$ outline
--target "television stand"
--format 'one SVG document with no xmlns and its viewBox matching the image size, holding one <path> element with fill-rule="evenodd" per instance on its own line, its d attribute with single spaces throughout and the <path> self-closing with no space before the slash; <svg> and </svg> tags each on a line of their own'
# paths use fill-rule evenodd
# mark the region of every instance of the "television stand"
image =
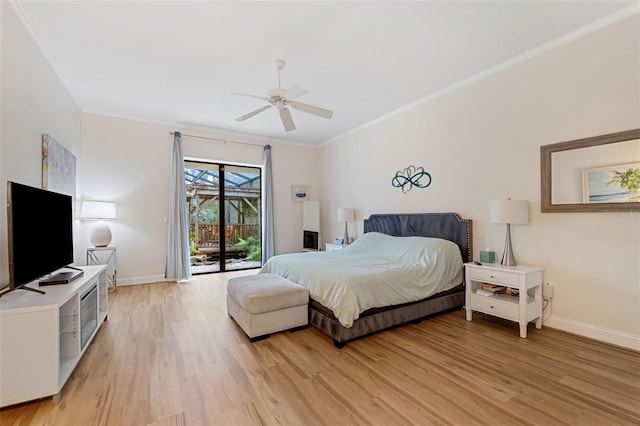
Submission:
<svg viewBox="0 0 640 426">
<path fill-rule="evenodd" d="M 19 289 L 26 290 L 34 292 L 41 294 L 46 294 L 46 292 L 42 290 L 38 289 L 31 288 L 26 286 L 24 286 L 17 289 Z"/>
<path fill-rule="evenodd" d="M 31 288 L 26 286 L 21 286 L 23 287 L 13 288 L 14 289 L 10 288 L 9 289 L 2 292 L 0 292 L 0 297 L 13 291 L 18 290 L 26 290 L 42 294 L 46 294 L 45 291 L 38 289 Z"/>
<path fill-rule="evenodd" d="M 64 386 L 108 316 L 108 286 L 106 265 L 84 266 L 84 275 L 66 285 L 53 286 L 46 289 L 46 295 L 39 295 L 28 293 L 12 293 L 0 299 L 0 408 L 54 395 L 53 402 L 59 401 Z M 97 299 L 93 301 L 93 289 L 97 284 Z M 83 304 L 82 299 L 88 292 L 88 296 Z M 0 410 L 0 419 L 5 418 Z"/>
</svg>

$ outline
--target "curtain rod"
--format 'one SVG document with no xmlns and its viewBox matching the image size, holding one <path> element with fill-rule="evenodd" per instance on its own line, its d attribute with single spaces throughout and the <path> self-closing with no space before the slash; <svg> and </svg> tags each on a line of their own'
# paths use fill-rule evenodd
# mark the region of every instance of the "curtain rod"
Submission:
<svg viewBox="0 0 640 426">
<path fill-rule="evenodd" d="M 223 139 L 206 137 L 200 136 L 181 133 L 182 137 L 183 136 L 202 139 L 222 142 L 227 143 L 239 144 L 243 145 L 254 146 L 262 148 L 264 148 L 266 145 L 244 142 L 227 140 Z M 171 135 L 174 135 L 175 132 L 170 132 Z"/>
</svg>

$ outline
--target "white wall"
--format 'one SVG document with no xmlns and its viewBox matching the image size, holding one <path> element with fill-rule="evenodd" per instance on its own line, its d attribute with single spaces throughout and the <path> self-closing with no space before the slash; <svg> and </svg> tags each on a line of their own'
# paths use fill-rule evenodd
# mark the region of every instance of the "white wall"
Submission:
<svg viewBox="0 0 640 426">
<path fill-rule="evenodd" d="M 167 226 L 165 222 L 169 207 L 169 168 L 173 137 L 169 132 L 180 131 L 183 135 L 183 155 L 188 158 L 260 166 L 263 161 L 263 148 L 191 137 L 187 135 L 272 145 L 272 158 L 276 244 L 276 253 L 300 251 L 302 247 L 302 204 L 291 202 L 291 184 L 309 184 L 312 192 L 317 190 L 317 174 L 316 149 L 274 141 L 258 140 L 244 136 L 199 129 L 192 129 L 86 113 L 83 117 L 82 148 L 79 178 L 79 190 L 81 198 L 116 201 L 119 220 L 110 222 L 113 236 L 112 244 L 118 248 L 118 284 L 122 285 L 163 280 L 167 248 Z M 81 246 L 89 247 L 89 233 L 94 223 L 88 222 L 82 225 Z"/>
<path fill-rule="evenodd" d="M 12 180 L 38 187 L 41 186 L 41 134 L 47 132 L 77 157 L 77 199 L 112 200 L 117 202 L 118 220 L 109 222 L 113 235 L 112 245 L 118 248 L 118 285 L 162 280 L 164 276 L 167 240 L 165 218 L 168 214 L 169 159 L 173 137 L 168 133 L 175 130 L 207 137 L 217 137 L 272 145 L 272 158 L 274 185 L 276 253 L 300 251 L 302 247 L 302 204 L 291 202 L 291 184 L 309 185 L 311 198 L 318 195 L 316 149 L 278 141 L 257 140 L 244 135 L 225 134 L 211 130 L 180 128 L 174 125 L 151 123 L 86 113 L 82 113 L 36 44 L 9 2 L 0 2 L 1 24 L 1 111 L 0 150 L 1 204 L 6 205 L 6 180 Z M 261 165 L 262 149 L 195 139 L 184 137 L 184 155 L 198 158 Z M 90 230 L 95 223 L 77 220 L 74 226 L 75 262 L 85 264 Z M 8 283 L 6 209 L 0 210 L 0 287 Z M 34 254 L 45 255 L 52 246 L 34 241 Z"/>
<path fill-rule="evenodd" d="M 433 98 L 324 145 L 320 149 L 323 225 L 324 240 L 343 233 L 334 219 L 337 207 L 356 207 L 358 235 L 362 234 L 362 219 L 372 213 L 453 211 L 473 220 L 474 251 L 477 259 L 480 248 L 490 246 L 496 249 L 496 258 L 501 258 L 505 225 L 488 223 L 490 200 L 510 197 L 530 201 L 530 225 L 512 227 L 514 250 L 519 263 L 545 266 L 545 281 L 555 285 L 555 298 L 545 312 L 545 324 L 640 350 L 640 215 L 636 213 L 540 213 L 540 146 L 570 140 L 640 127 L 640 16 L 635 16 L 450 92 Z M 394 173 L 410 165 L 421 166 L 433 176 L 432 185 L 425 189 L 415 188 L 405 194 L 390 184 Z"/>
<path fill-rule="evenodd" d="M 47 133 L 77 157 L 81 141 L 81 111 L 45 58 L 9 2 L 1 1 L 0 5 L 1 23 L 0 27 L 1 49 L 0 90 L 1 94 L 0 113 L 0 204 L 4 208 L 0 208 L 0 288 L 8 283 L 7 232 L 6 205 L 6 181 L 10 180 L 36 187 L 41 187 L 42 166 L 41 155 L 41 139 L 43 133 Z M 43 242 L 37 240 L 37 229 L 34 229 L 34 256 L 46 255 L 47 251 L 55 248 L 55 242 Z M 46 224 L 46 212 L 42 212 L 43 225 Z M 76 242 L 76 261 L 80 260 L 79 253 Z"/>
</svg>

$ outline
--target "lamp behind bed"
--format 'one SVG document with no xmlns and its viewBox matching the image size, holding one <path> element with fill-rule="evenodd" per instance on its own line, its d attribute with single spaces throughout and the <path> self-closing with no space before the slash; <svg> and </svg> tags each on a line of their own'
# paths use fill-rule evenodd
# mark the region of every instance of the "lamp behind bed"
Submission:
<svg viewBox="0 0 640 426">
<path fill-rule="evenodd" d="M 350 244 L 349 238 L 348 231 L 348 222 L 355 220 L 355 214 L 354 209 L 346 208 L 340 208 L 337 212 L 337 222 L 344 222 L 345 226 L 343 240 L 343 244 Z"/>
</svg>

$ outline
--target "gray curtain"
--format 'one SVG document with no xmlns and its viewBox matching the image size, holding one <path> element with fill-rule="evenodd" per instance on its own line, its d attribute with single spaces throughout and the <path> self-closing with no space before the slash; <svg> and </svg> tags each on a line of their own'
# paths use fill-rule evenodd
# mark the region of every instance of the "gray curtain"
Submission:
<svg viewBox="0 0 640 426">
<path fill-rule="evenodd" d="M 262 254 L 263 264 L 271 257 L 275 255 L 274 229 L 273 204 L 272 171 L 271 160 L 271 145 L 265 145 L 264 150 L 263 166 L 264 176 L 264 201 L 263 224 L 263 241 Z"/>
<path fill-rule="evenodd" d="M 188 233 L 188 224 L 186 198 L 186 192 L 184 178 L 184 168 L 182 142 L 180 132 L 174 132 L 173 150 L 170 171 L 169 218 L 167 260 L 165 278 L 177 281 L 191 279 L 190 256 Z"/>
</svg>

